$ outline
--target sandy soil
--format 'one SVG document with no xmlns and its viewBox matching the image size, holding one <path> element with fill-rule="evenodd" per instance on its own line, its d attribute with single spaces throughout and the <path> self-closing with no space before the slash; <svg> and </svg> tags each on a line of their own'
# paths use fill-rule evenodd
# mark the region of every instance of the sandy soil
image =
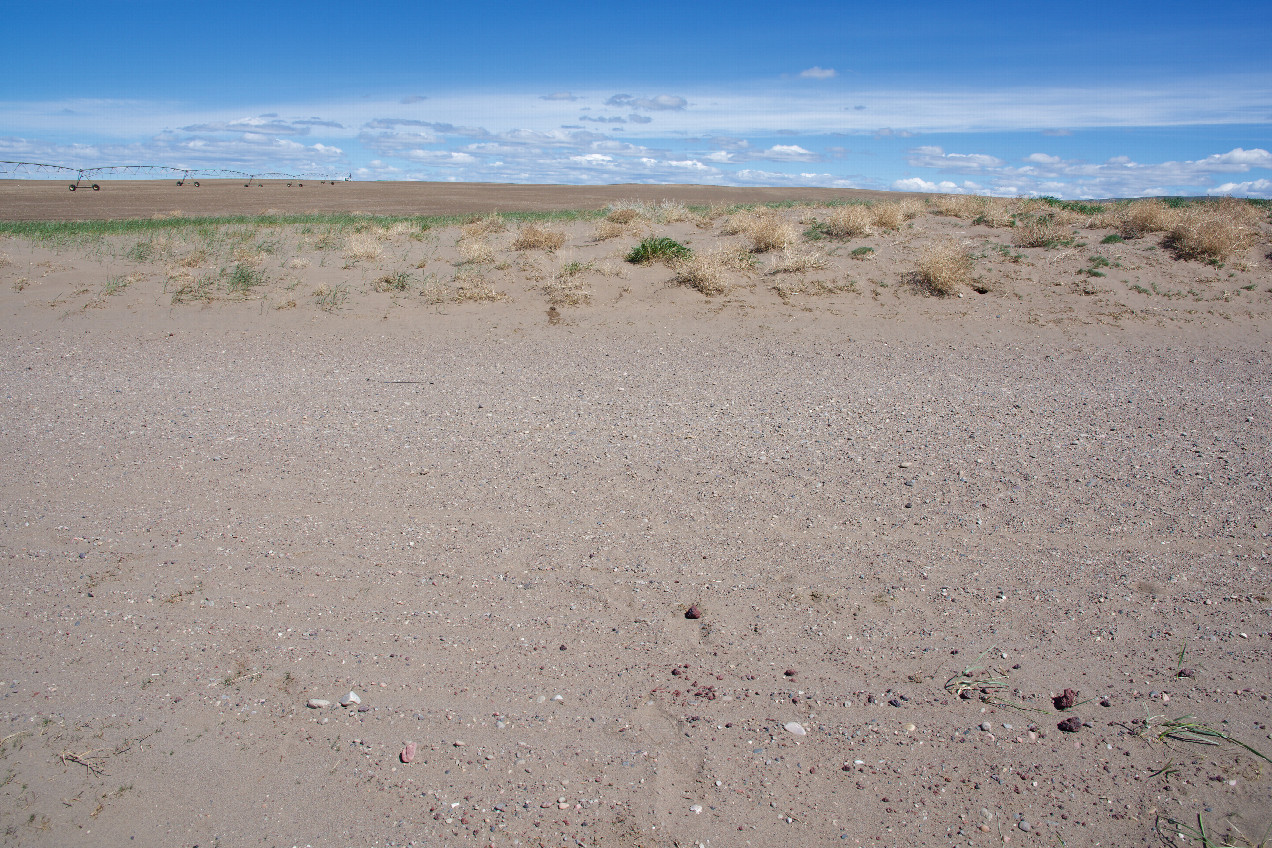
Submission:
<svg viewBox="0 0 1272 848">
<path fill-rule="evenodd" d="M 0 840 L 18 845 L 587 845 L 1201 845 L 1183 826 L 1254 845 L 1272 825 L 1272 762 L 1224 737 L 1160 738 L 1184 715 L 1272 757 L 1272 588 L 1268 564 L 1272 306 L 1267 239 L 1220 266 L 1174 258 L 1159 235 L 1101 245 L 1109 230 L 1075 227 L 1070 245 L 1017 249 L 1006 230 L 924 212 L 897 231 L 796 244 L 726 273 L 726 292 L 712 297 L 674 283 L 671 268 L 623 261 L 642 235 L 669 235 L 702 252 L 746 246 L 724 220 L 636 221 L 619 236 L 597 240 L 598 221 L 566 222 L 559 250 L 513 250 L 517 226 L 464 239 L 458 229 L 195 231 L 48 241 L 0 237 L 4 467 L 0 468 Z M 975 256 L 974 283 L 945 298 L 927 296 L 910 277 L 925 247 L 949 239 Z M 87 199 L 119 216 L 146 203 L 106 189 Z M 828 211 L 793 208 L 782 219 L 804 231 Z M 573 190 L 537 189 L 541 205 L 575 206 Z M 249 286 L 227 289 L 240 266 Z"/>
</svg>

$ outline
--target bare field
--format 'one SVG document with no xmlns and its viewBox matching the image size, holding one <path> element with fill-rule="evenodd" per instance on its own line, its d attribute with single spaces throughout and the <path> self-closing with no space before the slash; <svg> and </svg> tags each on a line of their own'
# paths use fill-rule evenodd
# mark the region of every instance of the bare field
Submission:
<svg viewBox="0 0 1272 848">
<path fill-rule="evenodd" d="M 252 189 L 262 208 L 218 204 L 216 186 L 114 188 L 25 197 L 0 183 L 3 218 L 44 220 L 0 229 L 0 339 L 4 343 L 0 547 L 0 841 L 20 845 L 1163 845 L 1261 845 L 1272 827 L 1272 577 L 1268 564 L 1272 438 L 1272 285 L 1268 209 L 1245 203 L 1104 205 L 677 187 L 305 186 L 304 203 L 358 192 L 357 205 L 295 206 L 280 186 Z M 69 209 L 98 223 L 58 225 Z M 272 217 L 210 221 L 191 216 L 256 214 Z"/>
</svg>

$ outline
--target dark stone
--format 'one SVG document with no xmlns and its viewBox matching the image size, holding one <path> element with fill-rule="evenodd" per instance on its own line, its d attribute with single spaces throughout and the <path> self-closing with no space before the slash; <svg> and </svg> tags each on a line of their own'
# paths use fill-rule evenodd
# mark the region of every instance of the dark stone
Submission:
<svg viewBox="0 0 1272 848">
<path fill-rule="evenodd" d="M 1074 733 L 1079 731 L 1083 725 L 1082 720 L 1075 716 L 1060 721 L 1057 726 L 1059 730 L 1069 733 Z"/>
<path fill-rule="evenodd" d="M 1079 696 L 1077 692 L 1070 688 L 1065 688 L 1061 694 L 1053 697 L 1053 704 L 1056 710 L 1067 710 L 1073 708 L 1078 701 Z"/>
<path fill-rule="evenodd" d="M 692 620 L 700 619 L 702 617 L 702 613 L 697 605 L 692 605 L 685 611 L 685 618 Z"/>
</svg>

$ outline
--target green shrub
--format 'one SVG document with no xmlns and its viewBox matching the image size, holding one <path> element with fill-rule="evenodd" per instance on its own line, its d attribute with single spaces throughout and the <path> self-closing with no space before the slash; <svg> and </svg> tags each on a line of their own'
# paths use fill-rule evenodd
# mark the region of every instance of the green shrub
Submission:
<svg viewBox="0 0 1272 848">
<path fill-rule="evenodd" d="M 630 251 L 626 258 L 628 263 L 647 265 L 655 261 L 672 262 L 688 259 L 693 253 L 687 246 L 667 237 L 649 237 L 643 240 Z"/>
</svg>

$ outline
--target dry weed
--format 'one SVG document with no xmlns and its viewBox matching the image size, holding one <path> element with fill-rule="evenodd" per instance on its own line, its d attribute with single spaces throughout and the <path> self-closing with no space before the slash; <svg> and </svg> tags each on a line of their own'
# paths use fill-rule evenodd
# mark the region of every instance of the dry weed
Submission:
<svg viewBox="0 0 1272 848">
<path fill-rule="evenodd" d="M 455 290 L 453 296 L 454 301 L 458 303 L 485 303 L 501 301 L 507 297 L 506 293 L 498 291 L 481 275 L 472 271 L 461 271 L 455 278 Z"/>
<path fill-rule="evenodd" d="M 741 234 L 750 239 L 750 251 L 754 253 L 762 253 L 785 248 L 799 239 L 799 233 L 795 226 L 771 210 L 744 210 L 729 216 L 723 228 L 724 234 Z"/>
<path fill-rule="evenodd" d="M 462 237 L 466 239 L 480 239 L 486 236 L 504 232 L 507 228 L 506 222 L 499 214 L 493 213 L 486 216 L 472 219 L 461 227 Z"/>
<path fill-rule="evenodd" d="M 420 291 L 420 295 L 424 302 L 431 305 L 438 305 L 447 302 L 452 299 L 452 293 L 450 289 L 438 280 L 434 275 L 430 274 L 424 281 Z"/>
<path fill-rule="evenodd" d="M 607 219 L 598 222 L 594 235 L 594 240 L 598 242 L 622 236 L 629 231 L 629 225 Z"/>
<path fill-rule="evenodd" d="M 842 239 L 866 236 L 871 234 L 871 226 L 873 218 L 871 210 L 864 205 L 850 205 L 834 209 L 828 217 L 823 226 L 823 231 L 829 236 Z"/>
<path fill-rule="evenodd" d="M 1048 212 L 1034 215 L 1027 215 L 1018 219 L 1013 230 L 1011 239 L 1013 244 L 1019 247 L 1050 247 L 1069 241 L 1073 238 L 1072 230 L 1062 225 L 1053 214 Z"/>
<path fill-rule="evenodd" d="M 888 230 L 898 230 L 908 221 L 918 216 L 921 210 L 919 203 L 911 198 L 898 201 L 891 201 L 874 205 L 870 207 L 872 222 L 874 226 Z"/>
<path fill-rule="evenodd" d="M 621 225 L 626 225 L 638 221 L 647 220 L 647 216 L 643 213 L 642 209 L 632 205 L 614 205 L 610 207 L 611 211 L 606 215 L 605 220 L 611 223 Z"/>
<path fill-rule="evenodd" d="M 1123 238 L 1138 238 L 1150 233 L 1159 232 L 1171 232 L 1179 220 L 1183 210 L 1169 206 L 1162 201 L 1154 198 L 1134 201 L 1116 206 L 1096 219 L 1099 224 L 1117 230 Z"/>
<path fill-rule="evenodd" d="M 803 273 L 813 270 L 819 270 L 827 267 L 828 260 L 825 255 L 815 251 L 806 253 L 793 251 L 787 246 L 780 256 L 775 257 L 769 273 L 773 274 L 794 273 Z"/>
<path fill-rule="evenodd" d="M 1181 210 L 1168 238 L 1171 249 L 1181 258 L 1216 262 L 1223 261 L 1258 242 L 1258 217 L 1253 207 L 1241 201 L 1230 198 L 1193 205 Z"/>
<path fill-rule="evenodd" d="M 676 223 L 692 219 L 694 215 L 686 205 L 680 202 L 664 199 L 653 208 L 653 220 L 658 223 L 665 224 Z"/>
<path fill-rule="evenodd" d="M 915 285 L 927 293 L 939 296 L 947 296 L 955 294 L 961 286 L 971 284 L 972 260 L 963 246 L 952 240 L 947 240 L 934 243 L 926 247 L 921 254 L 913 278 Z"/>
<path fill-rule="evenodd" d="M 12 264 L 12 261 L 8 254 L 0 253 L 0 268 L 6 267 Z"/>
<path fill-rule="evenodd" d="M 822 296 L 844 292 L 856 292 L 857 288 L 855 282 L 834 283 L 818 279 L 813 280 L 783 281 L 770 287 L 784 303 L 788 303 L 793 296 Z"/>
<path fill-rule="evenodd" d="M 591 304 L 592 292 L 583 280 L 570 276 L 560 276 L 543 286 L 542 289 L 550 305 L 554 307 L 577 306 Z"/>
<path fill-rule="evenodd" d="M 736 252 L 724 248 L 695 254 L 688 259 L 678 262 L 674 267 L 675 275 L 672 279 L 672 284 L 694 289 L 708 297 L 722 294 L 729 289 L 726 277 L 727 271 L 738 268 L 738 258 Z"/>
<path fill-rule="evenodd" d="M 567 239 L 564 231 L 543 226 L 537 223 L 529 222 L 521 226 L 512 244 L 512 249 L 518 251 L 534 250 L 555 251 L 561 248 Z"/>
<path fill-rule="evenodd" d="M 717 220 L 725 215 L 727 211 L 727 207 L 722 204 L 712 204 L 694 218 L 694 224 L 700 229 L 708 229 L 712 228 Z"/>
<path fill-rule="evenodd" d="M 481 239 L 464 237 L 457 244 L 458 253 L 461 259 L 461 264 L 475 265 L 480 264 L 493 264 L 496 258 L 493 246 Z"/>
<path fill-rule="evenodd" d="M 310 267 L 311 263 L 310 259 L 306 257 L 294 257 L 288 261 L 287 266 L 290 269 L 298 270 Z"/>
<path fill-rule="evenodd" d="M 367 232 L 361 232 L 350 235 L 346 242 L 342 257 L 350 261 L 376 261 L 382 256 L 382 247 L 378 238 L 374 234 Z"/>
</svg>

